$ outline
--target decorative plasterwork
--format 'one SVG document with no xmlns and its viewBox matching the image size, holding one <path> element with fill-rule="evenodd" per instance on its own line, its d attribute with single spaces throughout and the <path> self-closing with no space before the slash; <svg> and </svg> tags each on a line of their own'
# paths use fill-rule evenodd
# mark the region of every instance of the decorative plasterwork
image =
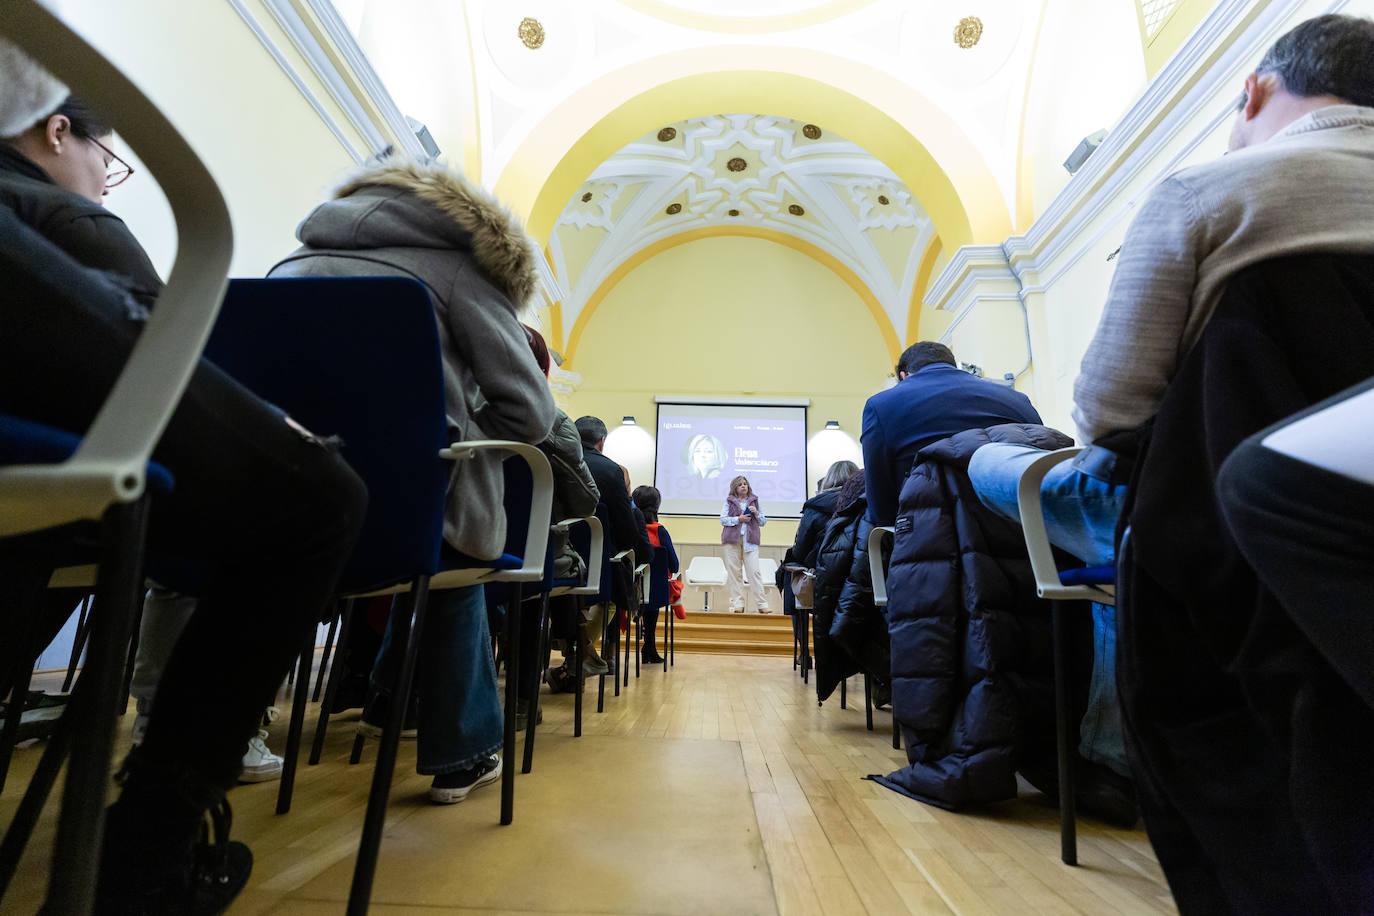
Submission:
<svg viewBox="0 0 1374 916">
<path fill-rule="evenodd" d="M 824 127 L 784 118 L 746 114 L 695 118 L 653 129 L 599 166 L 563 209 L 549 245 L 555 268 L 569 294 L 562 307 L 565 340 L 583 306 L 615 270 L 638 252 L 679 234 L 717 227 L 745 226 L 789 235 L 827 253 L 857 275 L 882 304 L 899 338 L 904 336 L 911 295 L 922 253 L 934 238 L 933 225 L 913 193 L 885 165 L 859 147 Z"/>
</svg>

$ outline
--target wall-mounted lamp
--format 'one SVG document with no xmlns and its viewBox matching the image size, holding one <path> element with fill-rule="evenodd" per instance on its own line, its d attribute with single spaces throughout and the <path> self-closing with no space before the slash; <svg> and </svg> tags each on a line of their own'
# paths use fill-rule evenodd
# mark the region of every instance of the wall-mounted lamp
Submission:
<svg viewBox="0 0 1374 916">
<path fill-rule="evenodd" d="M 836 430 L 840 428 L 840 426 L 837 420 L 828 420 L 825 424 L 824 428 L 828 430 Z"/>
<path fill-rule="evenodd" d="M 622 416 L 622 425 L 635 425 L 635 418 L 632 416 Z"/>
</svg>

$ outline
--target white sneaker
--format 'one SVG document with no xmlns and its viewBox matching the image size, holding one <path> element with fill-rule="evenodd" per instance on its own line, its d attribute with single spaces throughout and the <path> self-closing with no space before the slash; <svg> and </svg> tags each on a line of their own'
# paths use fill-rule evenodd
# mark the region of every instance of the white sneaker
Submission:
<svg viewBox="0 0 1374 916">
<path fill-rule="evenodd" d="M 268 733 L 264 730 L 259 730 L 257 736 L 249 740 L 248 750 L 243 759 L 243 770 L 237 779 L 241 783 L 255 783 L 279 779 L 281 775 L 284 759 L 280 756 L 271 753 L 265 743 Z"/>
</svg>

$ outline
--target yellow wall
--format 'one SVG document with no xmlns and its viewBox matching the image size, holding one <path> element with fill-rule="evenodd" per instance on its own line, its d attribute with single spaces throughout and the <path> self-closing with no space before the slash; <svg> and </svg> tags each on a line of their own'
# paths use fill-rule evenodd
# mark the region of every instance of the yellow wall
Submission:
<svg viewBox="0 0 1374 916">
<path fill-rule="evenodd" d="M 225 194 L 233 223 L 235 250 L 231 274 L 257 277 L 296 246 L 293 229 L 355 162 L 229 3 L 164 0 L 66 0 L 59 6 L 62 17 L 143 88 L 200 155 Z M 165 277 L 175 252 L 175 233 L 169 207 L 147 170 L 141 170 L 106 199 L 111 210 L 124 218 Z M 355 145 L 366 147 L 264 7 L 254 0 L 245 5 L 296 65 Z"/>
<path fill-rule="evenodd" d="M 585 328 L 573 367 L 584 381 L 570 399 L 569 415 L 595 414 L 612 425 L 625 415 L 634 415 L 641 425 L 652 428 L 656 415 L 655 394 L 810 398 L 808 438 L 832 418 L 857 439 L 864 400 L 881 388 L 892 367 L 884 341 L 865 303 L 835 273 L 798 251 L 766 240 L 751 238 L 708 238 L 666 250 L 629 273 L 609 293 Z M 665 519 L 676 541 L 707 542 L 718 540 L 719 524 L 711 519 Z M 789 545 L 794 537 L 796 523 L 778 519 L 764 528 L 765 544 Z M 821 476 L 825 469 L 811 468 L 809 478 Z"/>
</svg>

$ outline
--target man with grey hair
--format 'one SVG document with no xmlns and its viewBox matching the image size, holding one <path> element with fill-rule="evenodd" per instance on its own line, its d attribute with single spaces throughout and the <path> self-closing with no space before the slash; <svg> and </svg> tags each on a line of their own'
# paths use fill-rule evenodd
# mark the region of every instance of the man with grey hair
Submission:
<svg viewBox="0 0 1374 916">
<path fill-rule="evenodd" d="M 1249 266 L 1294 254 L 1369 255 L 1374 245 L 1374 20 L 1328 14 L 1305 21 L 1280 37 L 1246 79 L 1224 158 L 1175 172 L 1151 191 L 1128 230 L 1099 324 L 1075 382 L 1073 415 L 1086 451 L 1051 471 L 1040 488 L 1051 541 L 1092 564 L 1114 562 L 1114 535 L 1125 501 L 1136 431 L 1159 413 L 1166 390 L 1205 329 L 1232 278 Z M 1131 761 L 1148 827 L 1179 907 L 1185 912 L 1365 909 L 1374 886 L 1374 861 L 1343 873 L 1295 817 L 1296 809 L 1316 810 L 1298 780 L 1272 791 L 1254 793 L 1265 772 L 1287 771 L 1290 761 L 1281 757 L 1282 736 L 1270 735 L 1263 753 L 1244 745 L 1228 725 L 1245 717 L 1239 710 L 1234 718 L 1184 722 L 1162 717 L 1146 724 L 1161 738 L 1167 760 L 1148 758 L 1137 734 Z M 1037 451 L 992 443 L 975 453 L 968 471 L 981 500 L 996 511 L 1015 519 L 1017 479 Z M 1374 838 L 1367 827 L 1374 813 L 1364 809 L 1326 827 L 1356 859 Z M 1161 668 L 1185 663 L 1163 657 L 1169 646 L 1135 641 L 1123 649 L 1122 658 L 1147 656 Z M 1216 772 L 1208 748 L 1228 748 L 1247 765 Z M 1313 760 L 1334 749 L 1308 747 L 1301 751 Z M 1262 802 L 1236 802 L 1248 790 Z M 1227 791 L 1197 789 L 1207 780 Z M 1137 555 L 1143 542 L 1136 526 Z"/>
</svg>

